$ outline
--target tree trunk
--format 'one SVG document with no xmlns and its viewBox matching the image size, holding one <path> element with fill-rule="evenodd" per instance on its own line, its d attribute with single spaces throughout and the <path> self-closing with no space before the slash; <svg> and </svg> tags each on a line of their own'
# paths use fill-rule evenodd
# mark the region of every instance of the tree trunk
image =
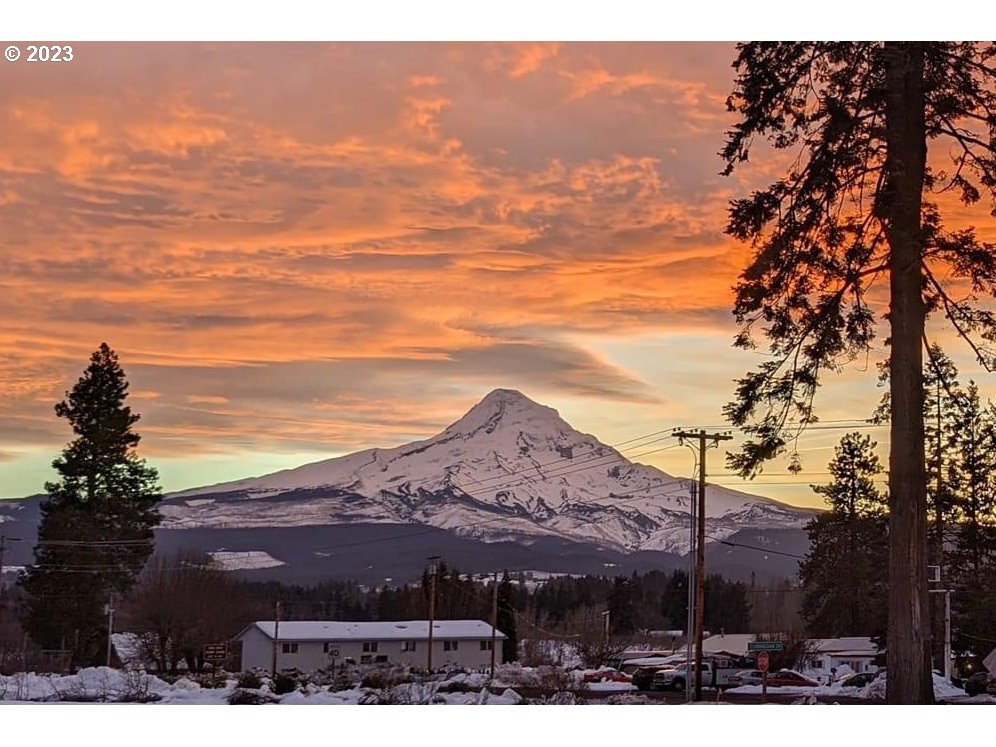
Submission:
<svg viewBox="0 0 996 747">
<path fill-rule="evenodd" d="M 924 44 L 911 42 L 886 42 L 884 51 L 886 66 L 886 139 L 887 143 L 885 221 L 890 250 L 891 307 L 890 312 L 891 338 L 890 380 L 892 409 L 890 440 L 889 500 L 890 514 L 889 609 L 887 641 L 887 702 L 891 704 L 933 704 L 933 692 L 930 663 L 930 633 L 927 585 L 926 478 L 923 410 L 922 343 L 925 321 L 923 294 L 921 210 L 926 158 L 924 78 Z"/>
</svg>

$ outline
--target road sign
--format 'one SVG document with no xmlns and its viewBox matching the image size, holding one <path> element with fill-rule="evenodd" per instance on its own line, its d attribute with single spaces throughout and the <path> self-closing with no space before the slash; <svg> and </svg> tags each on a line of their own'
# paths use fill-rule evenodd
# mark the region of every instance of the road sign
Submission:
<svg viewBox="0 0 996 747">
<path fill-rule="evenodd" d="M 758 654 L 757 661 L 757 669 L 763 673 L 767 673 L 770 665 L 770 659 L 768 651 L 762 651 Z"/>
<path fill-rule="evenodd" d="M 339 650 L 336 648 L 331 648 L 328 652 L 331 657 L 336 659 L 339 655 Z"/>
<path fill-rule="evenodd" d="M 228 648 L 226 643 L 215 643 L 211 644 L 205 644 L 203 650 L 204 659 L 208 661 L 222 661 L 226 659 L 228 655 Z"/>
<path fill-rule="evenodd" d="M 783 651 L 783 645 L 781 641 L 756 641 L 748 643 L 748 651 Z"/>
</svg>

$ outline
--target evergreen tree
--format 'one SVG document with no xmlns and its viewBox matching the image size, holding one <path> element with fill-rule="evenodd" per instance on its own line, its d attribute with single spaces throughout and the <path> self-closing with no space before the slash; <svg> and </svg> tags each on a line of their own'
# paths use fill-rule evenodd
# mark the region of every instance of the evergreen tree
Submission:
<svg viewBox="0 0 996 747">
<path fill-rule="evenodd" d="M 705 605 L 703 613 L 704 626 L 714 634 L 721 633 L 738 633 L 747 632 L 750 627 L 751 606 L 748 600 L 746 585 L 741 582 L 728 581 L 718 574 L 707 575 L 704 586 L 705 596 Z"/>
<path fill-rule="evenodd" d="M 949 547 L 944 580 L 947 588 L 952 588 L 953 646 L 956 651 L 967 652 L 992 645 L 985 642 L 993 637 L 993 621 L 996 617 L 996 414 L 991 403 L 983 407 L 976 384 L 970 381 L 968 387 L 958 393 L 953 427 L 950 434 L 950 443 L 960 458 L 949 467 L 947 478 L 956 500 L 958 519 Z"/>
<path fill-rule="evenodd" d="M 501 662 L 506 663 L 518 660 L 518 639 L 516 621 L 516 611 L 514 605 L 512 585 L 507 570 L 503 575 L 497 591 L 498 599 L 497 624 L 498 630 L 505 634 L 506 638 L 502 643 L 502 653 Z"/>
<path fill-rule="evenodd" d="M 811 634 L 822 637 L 867 635 L 882 638 L 887 610 L 887 580 L 884 570 L 887 565 L 887 524 L 885 517 L 886 499 L 875 485 L 875 477 L 883 471 L 874 451 L 876 444 L 859 433 L 849 433 L 842 438 L 829 465 L 832 481 L 827 485 L 812 487 L 830 505 L 830 510 L 810 521 L 806 528 L 810 539 L 810 550 L 799 568 L 804 590 L 802 613 Z"/>
<path fill-rule="evenodd" d="M 124 404 L 129 387 L 115 353 L 105 343 L 91 356 L 90 364 L 71 392 L 54 408 L 57 415 L 68 420 L 76 437 L 52 463 L 61 478 L 45 485 L 49 498 L 43 505 L 34 562 L 21 581 L 25 592 L 24 627 L 41 648 L 69 650 L 72 665 L 100 664 L 106 655 L 106 618 L 103 610 L 113 594 L 123 595 L 131 588 L 153 549 L 153 530 L 160 518 L 155 505 L 160 498 L 156 472 L 134 453 L 141 437 L 131 429 L 140 417 Z"/>
<path fill-rule="evenodd" d="M 613 580 L 607 601 L 610 623 L 610 629 L 613 635 L 630 635 L 637 629 L 638 615 L 636 600 L 638 592 L 636 579 L 632 580 L 624 576 L 617 576 Z"/>
<path fill-rule="evenodd" d="M 927 582 L 927 534 L 922 365 L 926 317 L 935 311 L 944 314 L 989 369 L 994 356 L 972 338 L 992 339 L 996 318 L 971 295 L 959 298 L 948 293 L 947 280 L 963 281 L 975 294 L 996 295 L 996 248 L 979 240 L 973 229 L 947 230 L 930 193 L 951 188 L 967 206 L 996 197 L 996 42 L 754 42 L 738 45 L 736 86 L 727 106 L 740 115 L 721 153 L 728 174 L 747 160 L 756 138 L 793 153 L 786 174 L 768 187 L 732 203 L 727 233 L 753 245 L 753 255 L 737 286 L 734 311 L 741 330 L 734 344 L 753 348 L 757 331 L 766 336 L 772 357 L 738 381 L 735 399 L 725 410 L 729 420 L 749 433 L 740 453 L 731 455 L 730 465 L 744 475 L 755 475 L 765 461 L 783 454 L 791 439 L 816 419 L 812 404 L 823 376 L 870 350 L 878 320 L 886 311 L 867 290 L 880 276 L 889 277 L 888 307 L 891 408 L 890 447 L 888 703 L 932 703 Z M 938 156 L 928 167 L 928 144 L 934 143 Z"/>
<path fill-rule="evenodd" d="M 929 556 L 933 565 L 944 566 L 946 562 L 944 551 L 945 545 L 950 539 L 950 528 L 956 517 L 955 497 L 947 475 L 961 455 L 952 447 L 951 436 L 961 393 L 957 367 L 936 343 L 928 346 L 923 371 L 924 392 L 924 426 L 927 485 L 927 505 Z M 888 423 L 890 415 L 890 395 L 886 391 L 873 417 L 874 422 Z M 888 364 L 882 364 L 879 378 L 882 385 L 888 382 Z"/>
<path fill-rule="evenodd" d="M 961 391 L 958 380 L 958 371 L 951 359 L 942 351 L 939 345 L 930 346 L 924 368 L 925 407 L 924 412 L 927 484 L 928 535 L 932 565 L 946 566 L 944 551 L 951 524 L 955 520 L 956 504 L 953 487 L 945 476 L 961 456 L 952 442 L 951 435 L 956 427 L 956 416 Z"/>
</svg>

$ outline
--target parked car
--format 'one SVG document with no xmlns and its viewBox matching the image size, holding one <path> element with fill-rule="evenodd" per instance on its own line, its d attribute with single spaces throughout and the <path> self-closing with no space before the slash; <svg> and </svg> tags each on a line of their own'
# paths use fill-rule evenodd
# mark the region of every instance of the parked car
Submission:
<svg viewBox="0 0 996 747">
<path fill-rule="evenodd" d="M 650 690 L 654 688 L 654 677 L 660 671 L 673 668 L 673 665 L 651 665 L 649 666 L 642 666 L 632 673 L 632 684 L 641 690 Z"/>
<path fill-rule="evenodd" d="M 767 674 L 767 685 L 770 687 L 793 686 L 818 686 L 817 682 L 804 676 L 795 670 L 783 669 L 776 672 Z"/>
<path fill-rule="evenodd" d="M 606 682 L 621 682 L 628 683 L 632 681 L 631 675 L 619 671 L 615 669 L 608 668 L 586 673 L 583 677 L 583 681 L 587 683 Z"/>
<path fill-rule="evenodd" d="M 969 677 L 965 682 L 964 688 L 967 695 L 971 696 L 983 694 L 996 694 L 996 675 L 988 672 L 976 672 Z"/>
<path fill-rule="evenodd" d="M 684 657 L 679 658 L 672 655 L 665 657 L 645 657 L 638 659 L 629 660 L 615 668 L 621 671 L 631 675 L 637 671 L 640 667 L 650 667 L 673 666 L 684 661 Z"/>
<path fill-rule="evenodd" d="M 686 688 L 686 684 L 690 678 L 694 681 L 695 669 L 694 663 L 689 671 L 684 663 L 679 666 L 658 671 L 653 678 L 651 688 L 657 690 L 672 690 L 681 691 Z M 735 671 L 730 667 L 717 665 L 716 661 L 702 661 L 702 687 L 723 689 L 731 686 L 730 679 Z"/>
<path fill-rule="evenodd" d="M 747 670 L 739 670 L 729 677 L 729 685 L 731 688 L 743 685 L 758 685 L 762 683 L 764 673 L 756 669 L 751 669 Z"/>
<path fill-rule="evenodd" d="M 839 680 L 839 684 L 844 687 L 865 687 L 878 677 L 878 672 L 863 672 L 861 673 L 854 673 L 847 675 Z"/>
</svg>

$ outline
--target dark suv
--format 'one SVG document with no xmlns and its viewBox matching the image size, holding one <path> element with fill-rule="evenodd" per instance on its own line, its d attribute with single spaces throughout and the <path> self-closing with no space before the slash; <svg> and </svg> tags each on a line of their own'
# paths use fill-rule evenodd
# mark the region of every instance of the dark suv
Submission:
<svg viewBox="0 0 996 747">
<path fill-rule="evenodd" d="M 664 669 L 670 669 L 674 667 L 670 665 L 653 665 L 649 666 L 642 666 L 635 670 L 632 675 L 632 684 L 640 690 L 649 690 L 654 689 L 654 677 L 656 673 Z"/>
<path fill-rule="evenodd" d="M 982 694 L 996 694 L 996 675 L 988 672 L 978 672 L 971 675 L 965 682 L 964 688 L 967 695 L 972 696 Z"/>
</svg>

